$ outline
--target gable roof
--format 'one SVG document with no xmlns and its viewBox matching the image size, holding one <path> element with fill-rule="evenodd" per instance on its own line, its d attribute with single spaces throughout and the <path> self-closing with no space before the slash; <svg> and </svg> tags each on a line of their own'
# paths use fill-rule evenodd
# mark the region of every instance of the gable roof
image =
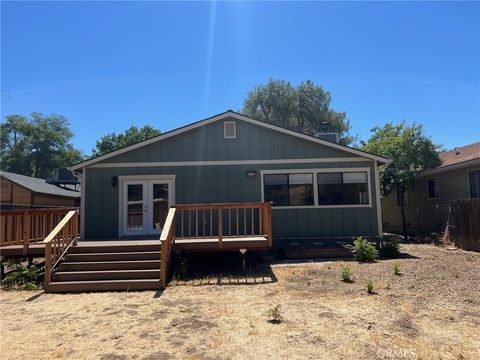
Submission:
<svg viewBox="0 0 480 360">
<path fill-rule="evenodd" d="M 15 183 L 36 193 L 76 198 L 80 197 L 80 193 L 76 191 L 72 191 L 63 189 L 55 185 L 46 183 L 46 180 L 39 178 L 31 177 L 10 172 L 0 171 L 0 176 L 1 176 Z"/>
<path fill-rule="evenodd" d="M 480 159 L 480 142 L 479 142 L 457 148 L 447 151 L 442 152 L 439 154 L 442 164 L 438 167 L 443 167 L 477 159 Z"/>
<path fill-rule="evenodd" d="M 322 139 L 296 131 L 271 124 L 262 121 L 256 120 L 231 110 L 219 114 L 199 121 L 176 129 L 142 141 L 102 155 L 97 156 L 74 165 L 69 169 L 73 171 L 86 167 L 123 153 L 172 137 L 205 125 L 231 117 L 237 120 L 244 121 L 259 126 L 284 133 L 295 137 L 345 151 L 353 154 L 373 160 L 377 160 L 381 163 L 388 163 L 388 159 L 380 156 L 337 143 Z"/>
</svg>

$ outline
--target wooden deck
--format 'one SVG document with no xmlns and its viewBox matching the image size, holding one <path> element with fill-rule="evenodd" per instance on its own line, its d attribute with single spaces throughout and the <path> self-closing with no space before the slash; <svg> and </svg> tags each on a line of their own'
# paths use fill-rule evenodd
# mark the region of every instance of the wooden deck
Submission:
<svg viewBox="0 0 480 360">
<path fill-rule="evenodd" d="M 45 288 L 47 292 L 162 289 L 166 287 L 172 253 L 176 250 L 202 252 L 219 251 L 262 250 L 270 248 L 272 244 L 271 219 L 271 203 L 244 203 L 242 204 L 213 204 L 179 205 L 170 208 L 161 234 L 159 238 L 150 238 L 86 240 L 79 240 L 79 215 L 77 210 L 57 211 L 53 213 L 42 212 L 35 214 L 24 212 L 6 215 L 2 218 L 3 230 L 0 245 L 0 256 L 5 257 L 45 257 Z"/>
</svg>

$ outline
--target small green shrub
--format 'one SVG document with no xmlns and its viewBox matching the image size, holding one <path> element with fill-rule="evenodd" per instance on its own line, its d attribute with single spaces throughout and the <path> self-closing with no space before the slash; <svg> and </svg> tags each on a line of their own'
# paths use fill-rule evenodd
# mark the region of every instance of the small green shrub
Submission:
<svg viewBox="0 0 480 360">
<path fill-rule="evenodd" d="M 380 251 L 381 256 L 387 258 L 398 258 L 400 254 L 399 248 L 399 244 L 398 239 L 395 238 L 390 236 L 385 236 L 382 240 L 381 242 Z"/>
<path fill-rule="evenodd" d="M 350 250 L 354 258 L 355 259 L 360 262 L 373 262 L 378 256 L 378 251 L 376 248 L 374 243 L 369 242 L 361 236 L 359 236 L 354 240 L 353 245 L 348 244 L 344 247 Z"/>
<path fill-rule="evenodd" d="M 281 313 L 281 305 L 279 304 L 277 304 L 273 306 L 267 311 L 268 321 L 272 323 L 279 323 L 282 321 L 283 317 Z"/>
<path fill-rule="evenodd" d="M 396 276 L 400 276 L 401 275 L 401 271 L 400 264 L 397 262 L 396 261 L 393 265 L 393 271 Z"/>
<path fill-rule="evenodd" d="M 344 282 L 349 283 L 353 282 L 351 270 L 349 266 L 346 266 L 342 264 L 340 267 L 340 269 L 342 277 L 342 281 Z"/>
<path fill-rule="evenodd" d="M 375 293 L 374 289 L 374 285 L 373 281 L 374 280 L 368 279 L 366 285 L 368 295 L 369 294 L 373 294 Z"/>
<path fill-rule="evenodd" d="M 27 267 L 23 267 L 21 265 L 13 267 L 14 270 L 7 275 L 5 277 L 1 282 L 2 286 L 5 290 L 10 290 L 14 289 L 19 290 L 38 290 L 38 284 L 40 281 L 38 270 L 35 266 Z"/>
</svg>

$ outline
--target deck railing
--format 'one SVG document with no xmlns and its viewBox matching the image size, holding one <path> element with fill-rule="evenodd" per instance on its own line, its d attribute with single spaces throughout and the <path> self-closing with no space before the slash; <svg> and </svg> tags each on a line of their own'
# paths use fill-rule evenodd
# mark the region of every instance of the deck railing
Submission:
<svg viewBox="0 0 480 360">
<path fill-rule="evenodd" d="M 216 204 L 179 204 L 175 205 L 177 212 L 177 230 L 176 239 L 196 239 L 217 238 L 221 249 L 223 240 L 232 238 L 265 237 L 268 241 L 268 246 L 272 246 L 271 207 L 271 203 L 220 203 Z"/>
<path fill-rule="evenodd" d="M 78 222 L 79 218 L 78 214 L 78 210 L 71 210 L 63 218 L 55 227 L 45 239 L 43 242 L 45 245 L 45 289 L 50 283 L 52 278 L 52 274 L 55 268 L 62 258 L 68 251 L 72 245 L 76 244 L 79 237 L 78 226 Z"/>
<path fill-rule="evenodd" d="M 23 245 L 23 254 L 27 255 L 30 244 L 41 243 L 60 221 L 73 208 L 49 208 L 47 209 L 9 210 L 0 212 L 0 246 L 17 245 Z"/>
<path fill-rule="evenodd" d="M 161 246 L 160 261 L 160 282 L 163 289 L 166 287 L 166 283 L 168 274 L 169 264 L 173 247 L 175 236 L 175 227 L 176 219 L 175 221 L 176 209 L 174 208 L 170 208 L 160 237 Z"/>
</svg>

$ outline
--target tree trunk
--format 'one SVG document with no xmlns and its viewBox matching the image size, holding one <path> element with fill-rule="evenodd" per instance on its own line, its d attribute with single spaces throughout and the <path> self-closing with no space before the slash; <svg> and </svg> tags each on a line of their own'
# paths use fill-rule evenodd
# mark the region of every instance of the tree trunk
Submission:
<svg viewBox="0 0 480 360">
<path fill-rule="evenodd" d="M 404 207 L 405 208 L 404 204 L 402 204 L 401 207 L 401 212 L 402 220 L 403 230 L 404 240 L 406 241 L 408 240 L 407 227 L 405 213 Z"/>
</svg>

